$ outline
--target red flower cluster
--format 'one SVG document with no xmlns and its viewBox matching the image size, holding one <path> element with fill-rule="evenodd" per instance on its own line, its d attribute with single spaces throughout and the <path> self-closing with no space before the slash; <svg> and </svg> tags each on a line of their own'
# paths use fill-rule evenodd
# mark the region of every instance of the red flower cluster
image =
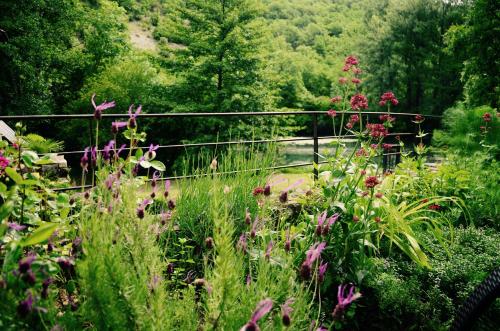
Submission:
<svg viewBox="0 0 500 331">
<path fill-rule="evenodd" d="M 373 188 L 380 183 L 377 178 L 376 176 L 370 176 L 366 178 L 365 183 L 366 188 Z"/>
<path fill-rule="evenodd" d="M 354 66 L 358 65 L 359 63 L 358 59 L 356 57 L 352 56 L 348 56 L 345 60 L 345 64 L 343 68 L 343 71 L 347 72 L 348 71 Z"/>
<path fill-rule="evenodd" d="M 415 123 L 417 123 L 418 124 L 423 122 L 424 121 L 424 117 L 422 115 L 418 114 L 417 114 L 414 119 Z"/>
<path fill-rule="evenodd" d="M 342 77 L 340 78 L 339 79 L 339 84 L 343 84 L 342 85 L 346 83 L 347 83 L 347 79 L 346 77 Z"/>
<path fill-rule="evenodd" d="M 386 127 L 382 124 L 367 124 L 366 127 L 370 132 L 370 136 L 374 138 L 382 138 L 388 135 L 388 131 Z"/>
<path fill-rule="evenodd" d="M 384 122 L 388 122 L 391 123 L 395 121 L 396 119 L 396 118 L 388 114 L 383 114 L 385 115 L 380 115 L 379 117 L 380 121 Z"/>
<path fill-rule="evenodd" d="M 387 151 L 391 149 L 392 148 L 392 144 L 389 144 L 386 143 L 382 144 L 383 149 Z"/>
<path fill-rule="evenodd" d="M 352 78 L 352 83 L 356 84 L 360 84 L 361 82 L 361 80 L 357 78 Z"/>
<path fill-rule="evenodd" d="M 358 157 L 365 156 L 365 157 L 369 155 L 367 151 L 363 148 L 360 148 L 360 149 L 356 151 L 355 155 Z"/>
<path fill-rule="evenodd" d="M 340 96 L 336 96 L 331 99 L 331 103 L 337 103 L 341 101 L 342 99 L 342 97 Z"/>
<path fill-rule="evenodd" d="M 433 204 L 429 206 L 429 209 L 432 210 L 436 211 L 441 209 L 441 206 L 437 204 Z"/>
<path fill-rule="evenodd" d="M 359 122 L 360 118 L 359 119 L 359 115 L 355 114 L 350 116 L 349 121 L 346 125 L 346 126 L 348 129 L 352 129 L 355 123 Z"/>
<path fill-rule="evenodd" d="M 393 92 L 389 91 L 387 92 L 386 92 L 381 96 L 379 104 L 380 106 L 384 106 L 389 102 L 393 104 L 395 106 L 399 103 L 398 99 L 395 96 Z"/>
<path fill-rule="evenodd" d="M 255 187 L 257 188 L 254 188 L 253 192 L 253 196 L 257 196 L 263 194 L 264 194 L 264 188 L 260 187 Z"/>
<path fill-rule="evenodd" d="M 485 113 L 482 117 L 485 122 L 490 122 L 491 120 L 491 114 L 489 113 Z"/>
<path fill-rule="evenodd" d="M 367 109 L 368 107 L 368 102 L 367 97 L 361 94 L 357 94 L 353 96 L 352 97 L 350 103 L 353 110 Z"/>
<path fill-rule="evenodd" d="M 327 115 L 333 118 L 334 117 L 338 116 L 337 115 L 336 111 L 334 109 L 330 109 L 329 111 L 328 109 Z"/>
</svg>

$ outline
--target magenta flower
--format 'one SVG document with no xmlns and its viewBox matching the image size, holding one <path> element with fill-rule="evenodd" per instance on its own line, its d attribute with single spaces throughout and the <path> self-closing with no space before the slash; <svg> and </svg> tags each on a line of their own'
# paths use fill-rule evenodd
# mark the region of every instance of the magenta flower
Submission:
<svg viewBox="0 0 500 331">
<path fill-rule="evenodd" d="M 336 117 L 337 115 L 336 111 L 334 109 L 330 109 L 327 111 L 327 115 L 332 118 Z"/>
<path fill-rule="evenodd" d="M 351 107 L 354 110 L 368 109 L 368 102 L 367 97 L 361 94 L 357 94 L 353 96 L 352 96 L 350 101 Z"/>
<path fill-rule="evenodd" d="M 237 249 L 241 250 L 245 255 L 247 251 L 247 240 L 246 235 L 244 232 L 240 237 L 238 242 L 237 245 Z"/>
<path fill-rule="evenodd" d="M 126 148 L 126 144 L 122 144 L 116 153 L 116 154 L 119 158 L 121 152 Z"/>
<path fill-rule="evenodd" d="M 386 127 L 382 124 L 372 124 L 370 123 L 366 125 L 366 127 L 369 131 L 370 136 L 374 138 L 382 138 L 387 136 L 388 135 L 388 131 Z"/>
<path fill-rule="evenodd" d="M 393 104 L 394 106 L 398 105 L 399 102 L 392 91 L 387 91 L 389 92 L 385 92 L 380 98 L 380 102 L 378 103 L 382 106 L 385 106 L 387 102 L 389 102 Z"/>
<path fill-rule="evenodd" d="M 240 330 L 241 331 L 260 331 L 260 329 L 257 323 L 260 319 L 270 312 L 273 306 L 273 303 L 271 299 L 265 299 L 258 303 L 254 312 L 249 322 L 243 326 Z"/>
<path fill-rule="evenodd" d="M 265 257 L 267 261 L 268 260 L 270 259 L 270 255 L 273 247 L 273 243 L 274 242 L 270 241 L 266 249 Z"/>
<path fill-rule="evenodd" d="M 91 155 L 91 162 L 94 167 L 96 166 L 97 162 L 97 146 L 95 146 L 90 149 Z"/>
<path fill-rule="evenodd" d="M 304 179 L 300 179 L 285 189 L 280 193 L 279 200 L 282 203 L 286 203 L 288 200 L 288 192 L 298 186 L 304 182 Z"/>
<path fill-rule="evenodd" d="M 316 243 L 310 247 L 310 248 L 306 253 L 306 258 L 302 264 L 301 267 L 300 272 L 303 279 L 310 279 L 311 275 L 312 265 L 316 259 L 318 259 L 321 255 L 322 251 L 324 250 L 326 246 L 326 242 L 322 242 L 320 243 Z"/>
<path fill-rule="evenodd" d="M 149 205 L 152 201 L 149 199 L 144 199 L 139 206 L 136 211 L 136 213 L 139 219 L 143 219 L 145 215 L 144 212 L 145 209 L 147 205 Z"/>
<path fill-rule="evenodd" d="M 171 184 L 170 180 L 166 180 L 164 184 L 164 197 L 167 198 L 169 194 L 169 191 Z"/>
<path fill-rule="evenodd" d="M 6 168 L 10 163 L 10 160 L 4 156 L 0 153 L 0 169 L 2 170 Z"/>
<path fill-rule="evenodd" d="M 331 103 L 337 103 L 341 101 L 342 99 L 342 97 L 340 96 L 336 96 L 330 99 Z"/>
<path fill-rule="evenodd" d="M 335 321 L 337 321 L 341 319 L 346 308 L 354 301 L 362 297 L 360 292 L 354 293 L 355 288 L 353 285 L 339 285 L 338 289 L 337 300 L 338 298 L 338 303 L 335 308 L 332 314 Z M 349 291 L 346 296 L 346 291 L 349 286 Z"/>
<path fill-rule="evenodd" d="M 34 301 L 31 292 L 29 292 L 27 298 L 19 303 L 17 307 L 17 311 L 18 313 L 21 317 L 25 317 L 30 313 L 33 311 L 33 305 Z"/>
<path fill-rule="evenodd" d="M 294 308 L 290 307 L 293 303 L 295 301 L 294 298 L 290 298 L 285 301 L 285 303 L 281 306 L 282 316 L 282 322 L 284 326 L 289 327 L 291 324 L 291 320 L 290 315 L 293 311 L 293 309 Z"/>
<path fill-rule="evenodd" d="M 248 225 L 252 224 L 251 223 L 251 215 L 248 209 L 248 206 L 245 210 L 245 223 Z"/>
<path fill-rule="evenodd" d="M 29 254 L 29 255 L 22 259 L 18 262 L 18 270 L 20 273 L 24 273 L 31 269 L 31 267 L 32 263 L 36 260 L 36 256 L 33 254 Z"/>
<path fill-rule="evenodd" d="M 347 79 L 346 77 L 343 77 L 339 78 L 339 84 L 343 85 L 343 84 L 347 83 Z"/>
<path fill-rule="evenodd" d="M 123 121 L 113 121 L 112 124 L 111 128 L 112 134 L 117 134 L 121 128 L 126 127 L 128 123 Z"/>
<path fill-rule="evenodd" d="M 100 120 L 102 117 L 102 111 L 103 111 L 110 108 L 115 107 L 115 103 L 114 101 L 110 102 L 107 102 L 105 101 L 99 105 L 96 105 L 94 98 L 95 98 L 95 94 L 93 94 L 91 100 L 92 104 L 94 108 L 94 117 L 96 120 Z"/>
<path fill-rule="evenodd" d="M 81 156 L 80 164 L 83 170 L 83 171 L 87 172 L 88 170 L 89 159 L 88 157 L 89 149 L 91 148 L 87 147 L 86 147 L 84 151 L 84 153 L 82 157 Z"/>
<path fill-rule="evenodd" d="M 140 114 L 142 110 L 142 106 L 141 105 L 137 108 L 135 112 L 132 112 L 134 105 L 132 105 L 129 107 L 128 114 L 129 114 L 128 127 L 131 129 L 135 129 L 137 126 L 136 117 Z"/>
<path fill-rule="evenodd" d="M 318 280 L 320 283 L 323 282 L 324 278 L 324 276 L 326 272 L 328 265 L 328 263 L 320 263 L 319 267 L 318 268 Z"/>
<path fill-rule="evenodd" d="M 115 142 L 114 140 L 110 140 L 109 143 L 104 146 L 103 151 L 103 155 L 102 153 L 103 158 L 105 161 L 109 161 L 111 157 L 111 152 L 114 148 Z"/>
<path fill-rule="evenodd" d="M 13 230 L 18 231 L 24 230 L 27 227 L 16 223 L 7 222 L 8 227 Z"/>
</svg>

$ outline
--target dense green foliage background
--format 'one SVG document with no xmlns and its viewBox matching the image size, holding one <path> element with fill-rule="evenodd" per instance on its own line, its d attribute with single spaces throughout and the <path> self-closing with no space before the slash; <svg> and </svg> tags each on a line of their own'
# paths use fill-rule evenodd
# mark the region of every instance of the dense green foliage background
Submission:
<svg viewBox="0 0 500 331">
<path fill-rule="evenodd" d="M 98 100 L 116 100 L 120 113 L 131 103 L 142 103 L 146 112 L 253 111 L 267 111 L 293 109 L 326 110 L 331 96 L 336 94 L 343 61 L 350 53 L 359 56 L 364 70 L 361 90 L 370 97 L 370 109 L 379 110 L 378 95 L 392 89 L 401 101 L 399 111 L 440 114 L 458 100 L 463 100 L 466 106 L 488 105 L 494 108 L 498 105 L 498 49 L 498 2 L 490 0 L 465 1 L 415 0 L 224 0 L 218 1 L 182 0 L 90 0 L 86 1 L 68 0 L 4 0 L 0 6 L 0 114 L 38 114 L 89 113 L 89 97 L 96 92 Z M 264 135 L 269 133 L 269 127 L 279 124 L 285 134 L 304 125 L 301 120 L 282 122 L 254 122 L 238 119 L 231 122 L 216 121 L 165 122 L 159 138 L 164 142 L 177 141 L 182 137 L 191 140 L 205 140 L 213 137 Z M 76 124 L 60 126 L 58 139 L 64 139 L 69 146 L 80 147 L 87 143 L 74 135 Z M 155 40 L 155 47 L 147 48 L 130 41 L 137 25 Z M 190 135 L 195 129 L 198 137 Z"/>
</svg>

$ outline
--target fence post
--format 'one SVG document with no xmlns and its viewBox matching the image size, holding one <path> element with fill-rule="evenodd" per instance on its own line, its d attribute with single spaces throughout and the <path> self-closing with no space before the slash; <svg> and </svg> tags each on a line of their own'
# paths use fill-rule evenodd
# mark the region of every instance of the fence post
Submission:
<svg viewBox="0 0 500 331">
<path fill-rule="evenodd" d="M 318 121 L 317 114 L 314 114 L 313 117 L 313 160 L 314 164 L 313 166 L 314 180 L 316 181 L 318 178 L 319 149 L 318 146 Z"/>
</svg>

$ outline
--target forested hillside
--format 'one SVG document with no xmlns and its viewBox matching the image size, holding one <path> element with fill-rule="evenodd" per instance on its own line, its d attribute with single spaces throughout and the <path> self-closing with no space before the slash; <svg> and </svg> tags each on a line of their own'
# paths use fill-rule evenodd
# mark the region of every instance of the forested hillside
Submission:
<svg viewBox="0 0 500 331">
<path fill-rule="evenodd" d="M 4 0 L 0 4 L 0 65 L 0 110 L 2 114 L 38 114 L 87 112 L 90 96 L 96 92 L 98 100 L 111 99 L 116 101 L 119 109 L 125 109 L 130 103 L 142 103 L 146 112 L 238 111 L 268 111 L 288 109 L 325 110 L 329 108 L 329 98 L 337 92 L 343 59 L 352 54 L 360 58 L 363 70 L 359 88 L 370 97 L 370 109 L 377 110 L 378 95 L 391 88 L 401 101 L 400 111 L 439 114 L 458 101 L 464 100 L 471 105 L 488 104 L 496 108 L 498 101 L 498 74 L 486 75 L 499 70 L 498 3 L 491 0 L 464 1 L 416 0 L 239 0 L 223 1 L 181 0 L 117 1 L 105 0 L 75 1 L 71 0 L 23 1 Z M 148 38 L 151 45 L 141 48 L 140 38 Z M 219 129 L 225 129 L 227 123 L 217 123 Z M 292 129 L 295 123 L 281 124 Z"/>
</svg>

